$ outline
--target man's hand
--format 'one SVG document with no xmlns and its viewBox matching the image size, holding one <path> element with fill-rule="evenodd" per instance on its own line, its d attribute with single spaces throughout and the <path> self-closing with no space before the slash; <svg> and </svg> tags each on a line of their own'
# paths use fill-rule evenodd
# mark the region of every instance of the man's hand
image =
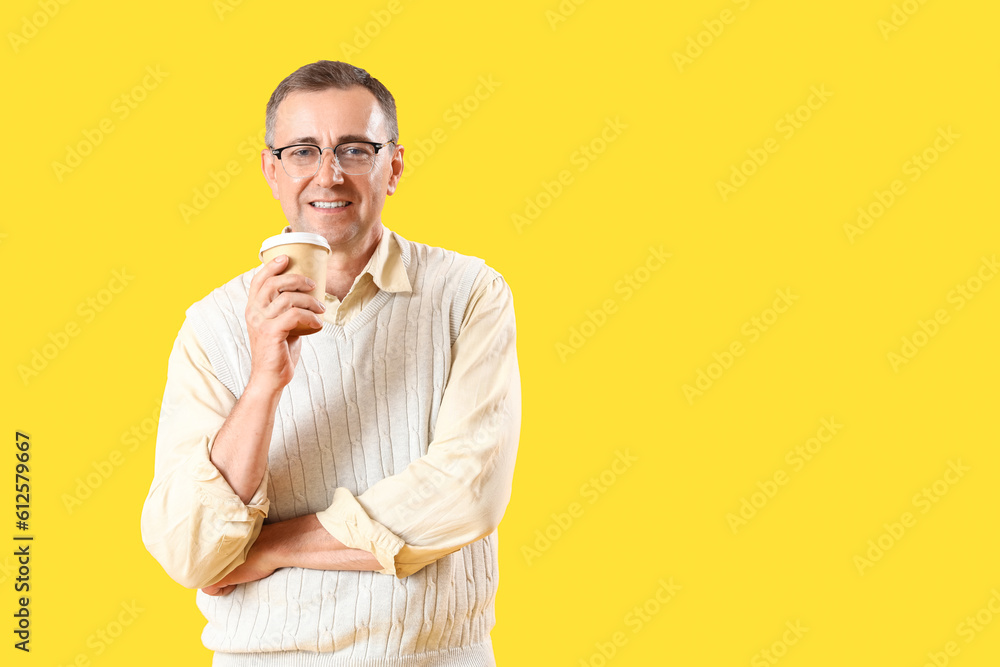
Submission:
<svg viewBox="0 0 1000 667">
<path fill-rule="evenodd" d="M 322 324 L 317 314 L 325 311 L 325 306 L 304 290 L 314 289 L 315 282 L 299 274 L 280 274 L 288 267 L 288 256 L 282 255 L 262 266 L 250 283 L 246 311 L 246 321 L 251 350 L 251 374 L 244 391 L 223 424 L 210 451 L 210 460 L 244 503 L 249 503 L 265 474 L 275 412 L 283 389 L 292 380 L 302 344 L 298 335 L 289 335 L 299 325 L 320 329 Z"/>
<path fill-rule="evenodd" d="M 315 513 L 264 525 L 247 556 L 247 560 L 219 581 L 202 589 L 207 594 L 215 596 L 228 594 L 239 584 L 258 580 L 269 576 L 277 569 L 285 567 L 295 567 L 322 570 L 378 571 L 384 568 L 373 554 L 365 550 L 349 548 L 330 534 L 322 525 Z"/>
<path fill-rule="evenodd" d="M 239 584 L 258 580 L 271 575 L 277 569 L 266 562 L 265 550 L 260 548 L 255 544 L 249 552 L 247 560 L 219 581 L 202 589 L 207 595 L 218 596 L 229 594 Z"/>
<path fill-rule="evenodd" d="M 307 292 L 315 288 L 315 283 L 305 276 L 281 273 L 288 267 L 288 256 L 282 255 L 264 264 L 251 281 L 245 314 L 251 349 L 251 382 L 278 392 L 291 381 L 299 356 L 301 343 L 297 335 L 288 334 L 298 326 L 322 328 L 321 314 L 326 310 L 325 306 Z"/>
</svg>

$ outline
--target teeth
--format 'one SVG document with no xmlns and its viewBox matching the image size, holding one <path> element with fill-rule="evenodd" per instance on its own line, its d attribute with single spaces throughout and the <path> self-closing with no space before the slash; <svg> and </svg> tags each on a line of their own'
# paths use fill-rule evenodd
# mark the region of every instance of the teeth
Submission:
<svg viewBox="0 0 1000 667">
<path fill-rule="evenodd" d="M 318 208 L 332 208 L 343 207 L 348 206 L 349 202 L 340 201 L 336 202 L 313 202 L 311 205 Z"/>
</svg>

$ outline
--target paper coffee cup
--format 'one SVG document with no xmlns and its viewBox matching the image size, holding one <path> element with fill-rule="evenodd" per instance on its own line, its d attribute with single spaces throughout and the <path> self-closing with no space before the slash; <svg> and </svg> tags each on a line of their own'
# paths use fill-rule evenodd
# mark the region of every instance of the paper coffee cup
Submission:
<svg viewBox="0 0 1000 667">
<path fill-rule="evenodd" d="M 327 266 L 330 248 L 326 240 L 321 235 L 305 232 L 287 232 L 265 239 L 259 253 L 260 260 L 265 263 L 280 255 L 287 255 L 290 262 L 283 273 L 293 273 L 309 277 L 316 283 L 316 287 L 308 293 L 325 305 Z M 304 335 L 315 333 L 320 329 L 306 328 L 298 328 L 290 332 L 293 335 Z"/>
</svg>

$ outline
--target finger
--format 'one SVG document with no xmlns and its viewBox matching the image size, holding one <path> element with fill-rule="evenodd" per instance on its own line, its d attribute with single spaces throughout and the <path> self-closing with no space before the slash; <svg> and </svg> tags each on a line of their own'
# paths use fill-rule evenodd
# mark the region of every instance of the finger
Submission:
<svg viewBox="0 0 1000 667">
<path fill-rule="evenodd" d="M 305 276 L 297 274 L 282 274 L 269 278 L 260 284 L 256 293 L 248 296 L 258 308 L 264 308 L 281 294 L 289 292 L 309 292 L 316 288 L 316 283 L 311 279 Z"/>
<path fill-rule="evenodd" d="M 291 308 L 272 320 L 273 323 L 277 330 L 288 332 L 301 327 L 316 329 L 321 329 L 323 325 L 321 320 L 318 315 L 310 311 L 299 308 Z"/>
<path fill-rule="evenodd" d="M 249 288 L 251 295 L 264 282 L 271 277 L 279 274 L 287 268 L 288 264 L 288 255 L 279 255 L 272 260 L 263 264 L 259 271 L 255 275 L 251 281 Z"/>
<path fill-rule="evenodd" d="M 326 309 L 325 305 L 309 294 L 301 292 L 284 292 L 280 294 L 265 307 L 261 310 L 261 314 L 266 318 L 272 319 L 277 317 L 287 310 L 294 308 L 298 308 L 316 313 L 321 315 Z"/>
<path fill-rule="evenodd" d="M 213 596 L 221 596 L 229 594 L 235 587 L 235 585 L 229 585 L 223 586 L 213 585 L 201 589 L 207 594 Z"/>
</svg>

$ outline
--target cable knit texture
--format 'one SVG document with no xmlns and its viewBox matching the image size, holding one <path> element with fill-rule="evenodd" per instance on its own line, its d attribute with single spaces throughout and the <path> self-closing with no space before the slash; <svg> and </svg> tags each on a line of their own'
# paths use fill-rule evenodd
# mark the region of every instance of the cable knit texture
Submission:
<svg viewBox="0 0 1000 667">
<path fill-rule="evenodd" d="M 343 328 L 327 322 L 321 332 L 303 337 L 300 362 L 278 405 L 269 453 L 267 493 L 270 503 L 266 524 L 326 510 L 339 486 L 357 495 L 381 479 L 393 475 L 427 452 L 451 365 L 451 350 L 482 260 L 400 238 L 403 262 L 413 287 L 412 293 L 380 293 Z M 229 595 L 214 597 L 198 591 L 196 602 L 208 621 L 202 636 L 205 646 L 217 652 L 214 664 L 303 666 L 352 665 L 408 666 L 425 665 L 494 665 L 490 631 L 494 624 L 494 602 L 498 580 L 496 531 L 402 579 L 381 573 L 282 568 L 262 580 L 240 585 Z M 239 398 L 250 375 L 250 347 L 244 317 L 249 283 L 259 267 L 233 279 L 190 308 L 188 314 L 220 380 Z"/>
</svg>

